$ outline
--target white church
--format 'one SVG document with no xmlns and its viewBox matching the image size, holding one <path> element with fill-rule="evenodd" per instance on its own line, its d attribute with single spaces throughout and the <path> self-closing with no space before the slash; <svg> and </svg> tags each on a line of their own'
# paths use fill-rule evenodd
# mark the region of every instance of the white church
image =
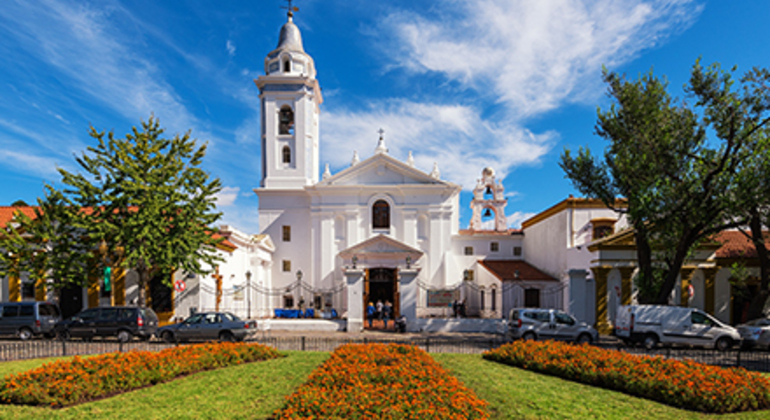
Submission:
<svg viewBox="0 0 770 420">
<path fill-rule="evenodd" d="M 503 186 L 492 168 L 479 168 L 480 176 L 474 183 L 470 226 L 461 229 L 459 199 L 462 187 L 442 179 L 437 164 L 428 172 L 415 167 L 411 152 L 404 162 L 389 154 L 383 130 L 378 139 L 373 138 L 371 151 L 351 151 L 350 166 L 333 175 L 327 165 L 319 180 L 319 129 L 323 99 L 313 58 L 304 51 L 301 35 L 290 14 L 282 27 L 277 47 L 265 57 L 265 75 L 255 80 L 261 103 L 261 181 L 255 192 L 259 198 L 259 234 L 246 234 L 226 225 L 219 230 L 226 239 L 217 249 L 225 261 L 208 276 L 174 272 L 172 289 L 159 282 L 150 285 L 150 303 L 164 322 L 200 311 L 221 310 L 279 325 L 283 318 L 310 317 L 313 328 L 357 332 L 365 329 L 364 309 L 369 302 L 392 302 L 396 316 L 405 316 L 410 331 L 474 331 L 499 332 L 500 321 L 512 307 L 561 308 L 608 334 L 617 305 L 633 302 L 636 265 L 632 231 L 626 228 L 625 220 L 598 200 L 569 197 L 523 222 L 521 230 L 507 227 Z M 745 304 L 730 286 L 730 264 L 738 254 L 744 258 L 750 250 L 739 236 L 724 233 L 718 242 L 704 245 L 683 268 L 671 304 L 697 306 L 729 323 L 737 323 L 745 313 Z M 135 272 L 129 271 L 116 278 L 114 290 L 102 291 L 96 279 L 81 289 L 68 291 L 67 301 L 77 308 L 130 304 L 137 293 Z M 1 301 L 40 300 L 65 299 L 23 277 L 2 279 Z M 11 224 L 15 208 L 0 208 L 0 225 Z M 463 303 L 465 318 L 455 319 L 454 303 Z M 302 322 L 290 321 L 283 326 L 301 328 Z"/>
</svg>

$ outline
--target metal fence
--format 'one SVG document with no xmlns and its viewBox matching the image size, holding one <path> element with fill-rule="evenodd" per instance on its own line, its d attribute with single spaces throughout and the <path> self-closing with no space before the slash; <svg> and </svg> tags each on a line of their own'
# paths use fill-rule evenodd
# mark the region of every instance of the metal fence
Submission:
<svg viewBox="0 0 770 420">
<path fill-rule="evenodd" d="M 332 352 L 341 345 L 352 343 L 394 343 L 415 345 L 429 353 L 447 353 L 478 354 L 498 347 L 507 342 L 503 337 L 479 338 L 415 337 L 402 337 L 395 335 L 391 338 L 384 337 L 372 338 L 367 337 L 355 338 L 296 336 L 258 336 L 248 341 L 267 345 L 280 350 Z M 109 340 L 99 341 L 63 341 L 35 340 L 33 341 L 5 343 L 0 344 L 0 361 L 8 361 L 28 359 L 100 354 L 138 350 L 147 351 L 156 351 L 184 344 L 167 343 L 156 341 L 135 341 L 124 343 Z M 741 367 L 753 371 L 770 372 L 770 351 L 736 349 L 729 351 L 719 351 L 711 349 L 676 348 L 667 347 L 651 349 L 603 344 L 597 344 L 601 347 L 639 355 L 657 356 L 681 360 L 687 359 L 702 363 L 724 367 Z"/>
</svg>

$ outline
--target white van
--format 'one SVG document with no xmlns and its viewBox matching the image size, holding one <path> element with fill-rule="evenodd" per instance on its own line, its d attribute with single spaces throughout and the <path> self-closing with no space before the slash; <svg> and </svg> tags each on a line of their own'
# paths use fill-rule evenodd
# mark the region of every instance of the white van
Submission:
<svg viewBox="0 0 770 420">
<path fill-rule="evenodd" d="M 724 324 L 705 312 L 695 308 L 654 305 L 630 305 L 620 307 L 617 312 L 615 323 L 615 335 L 626 343 L 642 343 L 647 348 L 654 348 L 658 343 L 671 344 L 684 344 L 708 347 L 713 347 L 722 351 L 730 349 L 734 345 L 740 343 L 741 337 L 736 329 Z"/>
</svg>

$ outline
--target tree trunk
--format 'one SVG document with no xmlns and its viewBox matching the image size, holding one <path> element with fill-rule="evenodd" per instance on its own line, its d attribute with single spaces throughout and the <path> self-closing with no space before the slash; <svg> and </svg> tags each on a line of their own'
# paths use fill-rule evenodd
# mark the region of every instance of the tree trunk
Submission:
<svg viewBox="0 0 770 420">
<path fill-rule="evenodd" d="M 753 297 L 749 306 L 748 317 L 751 320 L 762 317 L 764 307 L 770 293 L 768 289 L 769 281 L 768 277 L 770 269 L 770 262 L 768 259 L 768 251 L 765 245 L 765 241 L 762 230 L 762 225 L 758 209 L 754 208 L 752 212 L 749 225 L 751 231 L 752 241 L 756 250 L 760 268 L 760 286 L 757 294 Z"/>
<path fill-rule="evenodd" d="M 674 257 L 667 269 L 666 275 L 655 300 L 655 303 L 662 305 L 668 305 L 670 296 L 676 284 L 677 279 L 680 274 L 681 268 L 694 241 L 690 239 L 691 233 L 695 230 L 690 230 L 680 239 L 675 252 Z"/>
</svg>

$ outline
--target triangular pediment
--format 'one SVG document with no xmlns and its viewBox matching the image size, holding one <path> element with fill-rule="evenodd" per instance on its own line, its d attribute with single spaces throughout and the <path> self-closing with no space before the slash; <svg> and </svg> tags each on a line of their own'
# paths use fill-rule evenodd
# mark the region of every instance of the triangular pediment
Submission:
<svg viewBox="0 0 770 420">
<path fill-rule="evenodd" d="M 618 232 L 603 238 L 595 240 L 588 244 L 588 249 L 591 251 L 621 248 L 633 248 L 636 244 L 635 242 L 634 229 L 630 228 L 627 228 Z"/>
<path fill-rule="evenodd" d="M 406 184 L 439 185 L 450 185 L 448 182 L 434 178 L 424 172 L 394 158 L 384 153 L 379 153 L 334 175 L 315 185 L 322 186 L 371 185 L 402 185 Z"/>
<path fill-rule="evenodd" d="M 380 234 L 352 246 L 340 252 L 339 255 L 344 258 L 356 256 L 361 257 L 374 257 L 376 256 L 402 258 L 410 256 L 414 262 L 423 255 L 423 252 L 391 237 L 384 234 Z"/>
</svg>

